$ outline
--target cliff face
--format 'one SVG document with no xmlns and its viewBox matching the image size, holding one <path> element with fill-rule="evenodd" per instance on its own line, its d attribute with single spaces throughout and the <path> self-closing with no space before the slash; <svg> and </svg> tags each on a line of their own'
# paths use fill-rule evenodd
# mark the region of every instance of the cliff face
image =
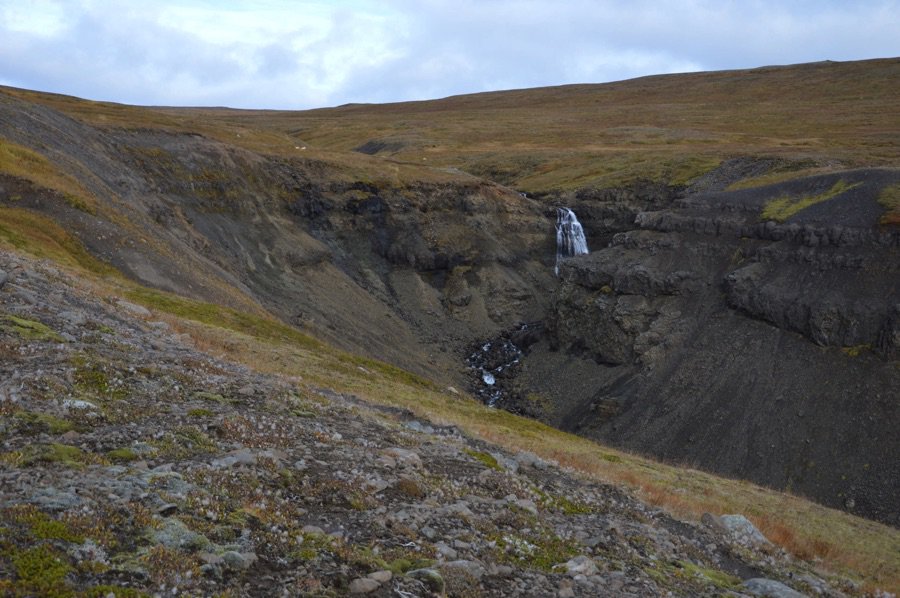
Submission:
<svg viewBox="0 0 900 598">
<path fill-rule="evenodd" d="M 558 381 L 547 383 L 547 358 L 534 352 L 526 359 L 524 380 L 554 397 L 551 417 L 562 427 L 632 449 L 793 490 L 833 505 L 897 524 L 895 493 L 900 482 L 897 398 L 900 394 L 897 355 L 900 348 L 900 233 L 878 226 L 878 191 L 900 181 L 900 172 L 889 170 L 859 170 L 744 191 L 698 193 L 674 202 L 670 208 L 638 212 L 632 230 L 614 233 L 606 247 L 564 263 L 547 322 L 546 352 L 557 351 L 554 367 L 568 378 L 589 379 L 564 390 Z M 836 186 L 844 191 L 779 223 L 759 216 L 776 199 L 820 196 Z"/>
</svg>

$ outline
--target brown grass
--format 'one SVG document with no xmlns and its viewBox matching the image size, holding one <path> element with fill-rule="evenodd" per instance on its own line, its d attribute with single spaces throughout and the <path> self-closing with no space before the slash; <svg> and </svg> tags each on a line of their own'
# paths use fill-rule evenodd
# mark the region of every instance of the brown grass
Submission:
<svg viewBox="0 0 900 598">
<path fill-rule="evenodd" d="M 89 192 L 74 178 L 62 172 L 56 167 L 44 156 L 34 151 L 4 139 L 0 138 L 0 172 L 25 179 L 40 186 L 56 191 L 61 199 L 76 208 L 91 214 L 96 213 L 98 205 L 96 198 Z"/>
<path fill-rule="evenodd" d="M 657 76 L 600 85 L 579 85 L 467 95 L 439 100 L 378 105 L 355 105 L 301 112 L 216 109 L 143 108 L 78 100 L 71 97 L 4 88 L 3 93 L 48 105 L 93 125 L 191 131 L 259 152 L 297 158 L 315 157 L 359 174 L 395 177 L 403 182 L 449 176 L 440 168 L 453 167 L 494 179 L 529 192 L 588 185 L 609 186 L 644 178 L 682 184 L 715 166 L 720 160 L 738 155 L 767 155 L 822 171 L 862 165 L 894 165 L 900 162 L 900 116 L 896 102 L 900 60 L 894 58 L 858 62 L 824 63 L 734 71 Z M 371 158 L 351 151 L 370 140 L 398 141 L 393 150 Z"/>
</svg>

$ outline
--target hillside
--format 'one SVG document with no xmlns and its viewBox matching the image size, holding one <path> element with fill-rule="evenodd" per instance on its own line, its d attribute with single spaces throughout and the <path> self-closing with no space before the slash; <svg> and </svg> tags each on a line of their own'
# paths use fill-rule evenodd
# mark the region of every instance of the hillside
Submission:
<svg viewBox="0 0 900 598">
<path fill-rule="evenodd" d="M 456 393 L 481 390 L 481 375 L 464 362 L 474 349 L 504 338 L 520 345 L 517 366 L 496 372 L 502 407 L 619 447 L 812 497 L 819 502 L 896 526 L 900 413 L 900 290 L 900 167 L 899 59 L 644 78 L 620 83 L 502 92 L 386 106 L 357 105 L 296 113 L 192 108 L 140 108 L 0 87 L 0 245 L 54 263 L 93 281 L 89 291 L 147 307 L 193 338 L 194 351 L 210 351 L 250 369 L 210 361 L 212 394 L 228 400 L 208 407 L 185 395 L 168 415 L 149 405 L 144 381 L 123 390 L 132 415 L 144 407 L 171 426 L 191 427 L 188 411 L 204 412 L 203 426 L 219 426 L 238 407 L 266 413 L 284 407 L 256 400 L 286 389 L 278 379 L 259 378 L 260 393 L 239 394 L 237 379 L 274 374 L 303 377 L 302 395 L 316 403 L 325 388 L 337 409 L 364 409 L 360 401 L 400 405 L 437 425 L 460 426 L 462 455 L 497 450 L 472 443 L 469 435 L 575 467 L 693 519 L 708 511 L 745 513 L 787 549 L 868 583 L 861 589 L 840 581 L 833 586 L 849 593 L 896 586 L 896 531 L 707 474 L 654 464 L 473 403 Z M 27 456 L 28 434 L 42 434 L 42 446 L 69 445 L 44 423 L 66 415 L 29 404 L 23 417 L 35 424 L 6 426 L 7 473 L 20 480 L 22 466 L 48 461 Z M 5 303 L 4 314 L 48 324 L 57 335 L 71 290 L 22 284 L 23 294 L 50 302 Z M 191 472 L 231 451 L 290 448 L 214 437 L 203 427 L 196 454 L 154 454 L 147 467 L 183 462 Z M 584 224 L 592 254 L 568 260 L 554 277 L 556 206 L 572 206 Z M 126 475 L 103 454 L 141 442 L 143 423 L 113 448 L 92 425 L 124 425 L 125 419 L 72 422 L 91 456 L 81 464 L 109 468 L 101 476 Z M 138 330 L 130 346 L 100 334 L 98 350 L 120 370 L 157 360 L 167 342 Z M 684 566 L 647 573 L 646 562 L 634 570 L 632 594 L 652 595 L 664 586 L 688 596 L 701 591 L 696 585 L 679 586 Z M 788 564 L 765 570 L 752 554 L 731 567 L 723 555 L 678 556 L 744 580 L 757 573 L 787 581 Z M 427 450 L 416 453 L 437 476 L 472 485 L 466 469 L 442 469 Z M 86 298 L 87 320 L 116 331 L 107 304 Z M 313 410 L 326 435 L 347 437 L 346 421 Z M 564 473 L 568 500 L 603 498 Z M 377 563 L 348 562 L 346 550 L 334 563 L 362 576 Z M 470 555 L 484 566 L 498 558 L 488 540 Z M 81 395 L 77 373 L 60 371 L 62 391 Z M 361 435 L 382 449 L 394 444 L 376 425 Z M 541 481 L 511 481 L 516 500 L 541 501 L 523 488 Z M 630 503 L 626 520 L 647 524 L 646 504 Z M 522 576 L 523 583 L 561 584 L 564 578 Z M 673 523 L 662 526 L 682 538 L 700 533 Z M 11 516 L 20 541 L 35 542 L 21 521 Z M 11 340 L 8 356 L 40 350 Z M 4 337 L 24 335 L 7 315 Z M 182 516 L 181 523 L 205 534 L 201 521 Z M 174 380 L 198 375 L 175 365 Z M 306 458 L 291 450 L 274 464 Z M 290 421 L 290 433 L 304 436 L 302 422 Z M 46 366 L 38 360 L 30 377 L 39 379 Z M 208 392 L 198 377 L 190 392 Z"/>
<path fill-rule="evenodd" d="M 663 466 L 605 449 L 485 407 L 392 368 L 335 351 L 268 319 L 218 320 L 215 327 L 171 314 L 190 302 L 173 298 L 167 310 L 150 310 L 122 298 L 135 285 L 0 251 L 0 348 L 2 352 L 0 484 L 0 592 L 13 596 L 142 596 L 162 593 L 265 596 L 281 593 L 314 596 L 354 593 L 464 596 L 593 595 L 603 591 L 625 596 L 713 596 L 725 591 L 813 591 L 826 596 L 860 595 L 877 587 L 891 589 L 898 579 L 897 532 L 763 489 Z M 707 497 L 693 507 L 753 507 L 758 523 L 804 558 L 827 557 L 834 571 L 793 558 L 739 518 L 704 516 L 705 525 L 684 522 L 634 496 L 618 477 L 626 475 L 656 490 L 655 501 L 687 480 Z M 792 534 L 783 514 L 828 528 Z M 549 442 L 528 443 L 537 432 Z M 478 438 L 495 438 L 507 449 Z M 572 462 L 565 470 L 553 458 Z"/>
</svg>

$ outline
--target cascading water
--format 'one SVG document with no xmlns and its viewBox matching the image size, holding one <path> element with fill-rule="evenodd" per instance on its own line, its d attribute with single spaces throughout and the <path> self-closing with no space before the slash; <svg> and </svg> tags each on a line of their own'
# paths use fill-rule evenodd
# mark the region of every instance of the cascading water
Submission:
<svg viewBox="0 0 900 598">
<path fill-rule="evenodd" d="M 557 208 L 557 222 L 556 226 L 557 242 L 557 246 L 555 274 L 559 276 L 559 265 L 562 258 L 579 255 L 587 254 L 589 251 L 583 229 L 574 212 L 568 208 Z"/>
<path fill-rule="evenodd" d="M 487 405 L 494 406 L 504 398 L 508 382 L 515 378 L 523 351 L 513 340 L 513 336 L 520 336 L 529 330 L 529 324 L 523 324 L 514 331 L 505 333 L 493 339 L 478 345 L 465 361 L 474 374 L 473 378 L 472 391 Z"/>
</svg>

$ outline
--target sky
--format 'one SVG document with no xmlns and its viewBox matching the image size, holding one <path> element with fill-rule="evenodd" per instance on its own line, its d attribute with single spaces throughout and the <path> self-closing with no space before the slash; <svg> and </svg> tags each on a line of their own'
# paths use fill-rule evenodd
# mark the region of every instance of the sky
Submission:
<svg viewBox="0 0 900 598">
<path fill-rule="evenodd" d="M 474 92 L 580 83 L 599 83 L 655 74 L 745 68 L 826 60 L 841 61 L 900 56 L 900 0 L 316 0 L 67 0 L 0 0 L 0 84 L 130 104 L 291 109 L 429 99 Z"/>
</svg>

